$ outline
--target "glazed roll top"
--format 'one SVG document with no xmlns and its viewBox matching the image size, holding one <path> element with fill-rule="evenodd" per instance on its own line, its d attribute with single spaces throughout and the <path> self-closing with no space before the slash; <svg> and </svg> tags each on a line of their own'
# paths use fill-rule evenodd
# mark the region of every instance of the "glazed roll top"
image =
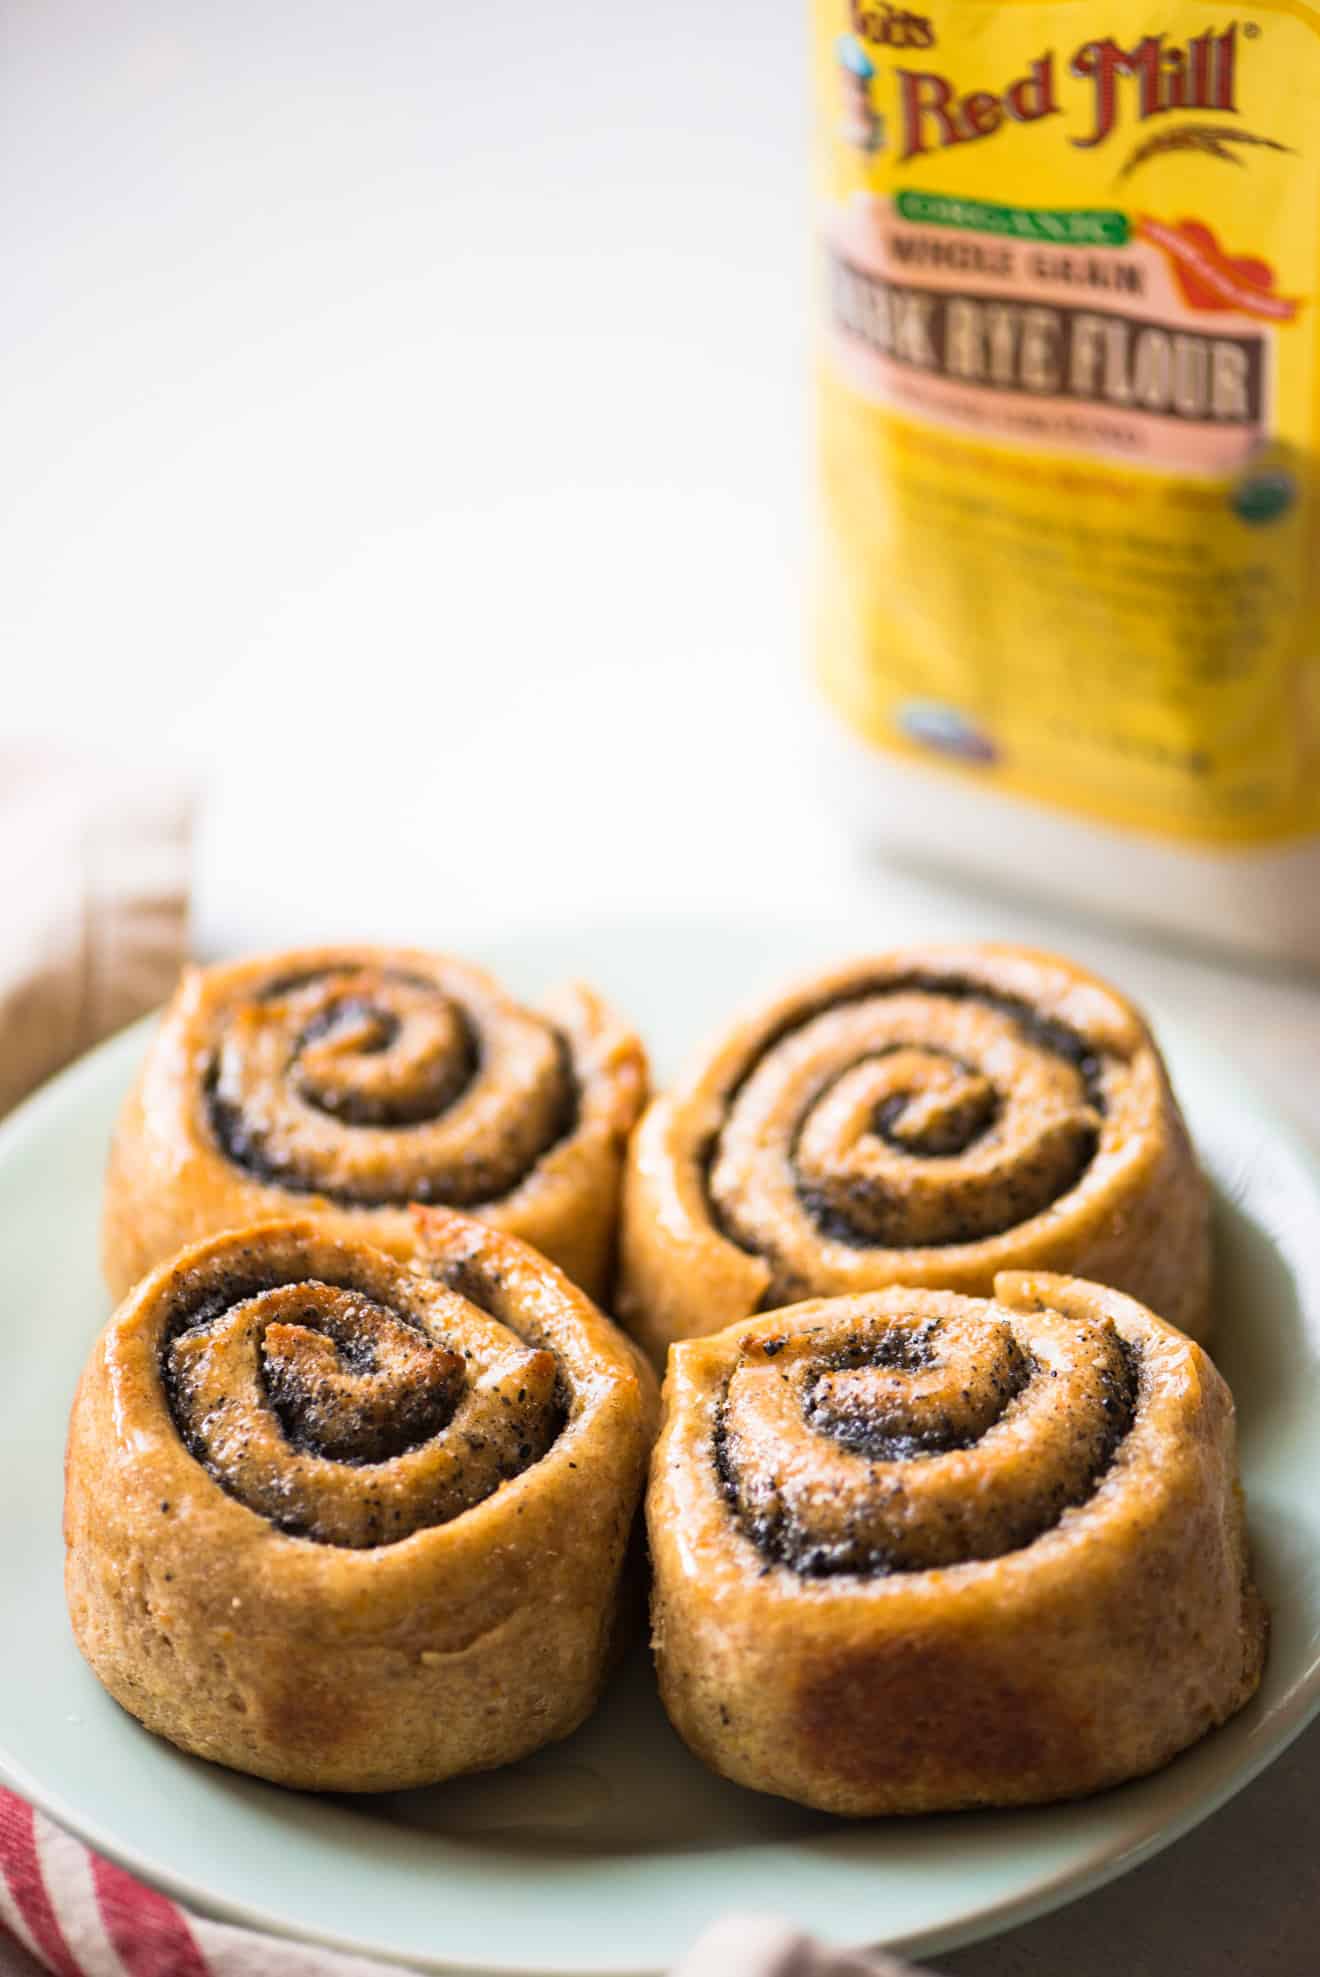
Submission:
<svg viewBox="0 0 1320 1977">
<path fill-rule="evenodd" d="M 805 1296 L 843 1294 L 899 1282 L 988 1293 L 998 1269 L 1021 1266 L 1077 1270 L 1124 1287 L 1194 1333 L 1208 1328 L 1209 1259 L 1206 1191 L 1156 1047 L 1140 1017 L 1114 990 L 1066 962 L 1016 949 L 976 947 L 904 950 L 822 976 L 758 1009 L 699 1059 L 673 1093 L 654 1102 L 637 1135 L 625 1186 L 622 1307 L 631 1326 L 657 1356 L 668 1343 Z"/>
<path fill-rule="evenodd" d="M 421 1782 L 513 1756 L 575 1726 L 595 1698 L 615 1621 L 620 1567 L 653 1428 L 654 1384 L 627 1341 L 552 1265 L 515 1240 L 449 1211 L 428 1214 L 429 1275 L 300 1222 L 261 1225 L 198 1245 L 148 1278 L 108 1327 L 85 1372 L 71 1423 L 66 1530 L 70 1605 L 81 1646 L 110 1691 L 149 1725 L 193 1751 L 282 1781 L 354 1790 Z"/>
<path fill-rule="evenodd" d="M 406 1256 L 412 1240 L 409 1203 L 435 1203 L 468 1210 L 535 1243 L 589 1288 L 601 1290 L 608 1272 L 623 1146 L 645 1096 L 646 1063 L 639 1042 L 587 989 L 567 989 L 542 1012 L 519 1005 L 487 974 L 465 962 L 403 950 L 326 950 L 187 974 L 166 1017 L 116 1135 L 107 1193 L 105 1240 L 107 1273 L 117 1294 L 179 1243 L 265 1214 L 314 1211 L 349 1233 Z"/>
<path fill-rule="evenodd" d="M 220 1309 L 212 1298 L 181 1314 L 161 1362 L 171 1415 L 190 1453 L 229 1494 L 286 1532 L 325 1543 L 358 1547 L 391 1542 L 459 1516 L 544 1457 L 564 1422 L 556 1355 L 527 1346 L 517 1334 L 455 1293 L 415 1295 L 412 1286 L 367 1289 L 311 1279 L 269 1286 L 261 1272 L 229 1277 Z"/>
<path fill-rule="evenodd" d="M 675 1724 L 703 1757 L 738 1781 L 831 1810 L 856 1814 L 1029 1802 L 1082 1793 L 1153 1768 L 1239 1707 L 1256 1687 L 1264 1653 L 1264 1614 L 1248 1575 L 1229 1392 L 1201 1349 L 1128 1298 L 1091 1284 L 1049 1276 L 1003 1275 L 994 1301 L 906 1288 L 803 1304 L 674 1348 L 649 1506 L 656 1571 L 655 1625 L 663 1692 Z"/>
<path fill-rule="evenodd" d="M 1133 1424 L 1137 1382 L 1134 1350 L 1103 1315 L 1072 1316 L 1044 1307 L 996 1320 L 971 1301 L 930 1293 L 917 1304 L 893 1292 L 883 1300 L 843 1300 L 828 1329 L 749 1337 L 742 1343 L 721 1408 L 718 1460 L 740 1526 L 762 1552 L 807 1575 L 928 1570 L 1017 1551 L 1057 1523 L 1064 1509 L 1088 1500 Z"/>
<path fill-rule="evenodd" d="M 293 1191 L 364 1208 L 412 1200 L 469 1208 L 510 1193 L 576 1122 L 578 1095 L 570 1047 L 550 1019 L 518 1007 L 476 971 L 458 964 L 436 961 L 425 975 L 368 963 L 264 981 L 228 1011 L 204 1078 L 206 1105 L 216 1137 L 237 1167 Z"/>
</svg>

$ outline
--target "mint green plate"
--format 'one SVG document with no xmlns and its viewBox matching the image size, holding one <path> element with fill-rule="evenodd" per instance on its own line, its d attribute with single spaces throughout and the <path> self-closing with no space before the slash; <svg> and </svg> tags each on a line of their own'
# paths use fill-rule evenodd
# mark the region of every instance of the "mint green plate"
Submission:
<svg viewBox="0 0 1320 1977">
<path fill-rule="evenodd" d="M 1320 1167 L 1299 1139 L 1228 1065 L 1168 1022 L 1160 1026 L 1180 1092 L 1216 1188 L 1221 1362 L 1238 1396 L 1243 1466 L 1258 1575 L 1275 1615 L 1270 1660 L 1260 1696 L 1233 1722 L 1155 1777 L 1082 1803 L 1033 1812 L 845 1825 L 724 1784 L 692 1760 L 665 1723 L 641 1648 L 589 1724 L 570 1740 L 504 1772 L 375 1801 L 318 1799 L 284 1792 L 190 1760 L 147 1734 L 105 1696 L 74 1650 L 63 1608 L 59 1525 L 63 1426 L 79 1367 L 109 1307 L 98 1276 L 96 1238 L 102 1168 L 111 1121 L 144 1047 L 144 1025 L 118 1037 L 55 1081 L 0 1129 L 5 1376 L 0 1386 L 0 1499 L 5 1507 L 5 1624 L 0 1630 L 0 1765 L 16 1787 L 107 1854 L 206 1913 L 440 1970 L 516 1973 L 654 1973 L 667 1967 L 714 1916 L 731 1909 L 773 1909 L 842 1944 L 881 1943 L 934 1953 L 1033 1916 L 1136 1865 L 1206 1816 L 1274 1758 L 1320 1707 L 1320 1385 Z M 660 1074 L 747 995 L 819 961 L 867 946 L 857 927 L 801 929 L 640 923 L 480 942 L 482 955 L 526 993 L 577 973 L 614 995 L 651 1040 Z M 910 930 L 889 927 L 869 945 L 889 944 Z"/>
</svg>

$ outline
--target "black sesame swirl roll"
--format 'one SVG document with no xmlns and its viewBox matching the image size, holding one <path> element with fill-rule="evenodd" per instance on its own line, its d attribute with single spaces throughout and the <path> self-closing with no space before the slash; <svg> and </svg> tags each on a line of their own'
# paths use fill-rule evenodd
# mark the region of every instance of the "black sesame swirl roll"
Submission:
<svg viewBox="0 0 1320 1977">
<path fill-rule="evenodd" d="M 604 1295 L 610 1273 L 624 1147 L 646 1095 L 647 1063 L 638 1037 L 588 988 L 569 985 L 535 1011 L 516 1002 L 487 973 L 464 961 L 417 951 L 359 947 L 304 951 L 185 973 L 125 1106 L 112 1144 L 103 1223 L 103 1263 L 113 1295 L 120 1296 L 148 1269 L 189 1241 L 268 1216 L 314 1214 L 330 1228 L 403 1257 L 412 1253 L 414 1202 L 457 1208 L 531 1242 L 594 1296 Z"/>
<path fill-rule="evenodd" d="M 306 1222 L 260 1224 L 195 1245 L 145 1278 L 93 1346 L 72 1410 L 65 1475 L 66 1590 L 77 1643 L 110 1694 L 149 1728 L 199 1756 L 296 1787 L 357 1791 L 409 1787 L 508 1762 L 572 1731 L 596 1702 L 617 1621 L 620 1575 L 655 1425 L 655 1380 L 636 1350 L 561 1272 L 519 1241 L 451 1211 L 428 1212 L 429 1274 Z"/>
<path fill-rule="evenodd" d="M 1202 1349 L 1128 1297 L 1078 1279 L 1005 1273 L 992 1300 L 901 1288 L 797 1305 L 673 1347 L 647 1504 L 655 1578 L 653 1631 L 663 1698 L 675 1726 L 700 1758 L 738 1783 L 838 1814 L 861 1816 L 1042 1802 L 1084 1794 L 1155 1769 L 1238 1710 L 1257 1688 L 1268 1621 L 1249 1574 L 1231 1394 Z"/>
<path fill-rule="evenodd" d="M 754 1009 L 697 1057 L 674 1090 L 652 1102 L 633 1140 L 624 1184 L 619 1314 L 659 1361 L 670 1342 L 714 1331 L 742 1317 L 807 1297 L 848 1294 L 898 1283 L 988 1294 L 1000 1269 L 1041 1268 L 1088 1276 L 1130 1292 L 1196 1338 L 1210 1331 L 1208 1193 L 1157 1047 L 1137 1011 L 1113 988 L 1064 959 L 1004 945 L 904 949 L 824 973 Z"/>
</svg>

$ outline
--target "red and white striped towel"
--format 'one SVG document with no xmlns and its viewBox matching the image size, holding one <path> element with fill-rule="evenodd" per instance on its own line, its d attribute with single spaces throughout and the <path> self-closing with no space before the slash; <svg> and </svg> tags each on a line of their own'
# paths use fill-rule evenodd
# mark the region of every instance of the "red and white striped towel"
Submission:
<svg viewBox="0 0 1320 1977">
<path fill-rule="evenodd" d="M 201 1919 L 86 1847 L 10 1791 L 0 1790 L 0 1977 L 27 1977 L 44 1969 L 60 1977 L 398 1977 L 397 1968 Z"/>
<path fill-rule="evenodd" d="M 61 1977 L 398 1977 L 398 1968 L 200 1918 L 84 1846 L 12 1792 L 0 1787 L 0 1977 L 36 1977 L 43 1969 Z M 732 1918 L 714 1927 L 679 1965 L 673 1977 L 903 1977 L 904 1967 L 883 1956 L 859 1957 L 822 1948 L 791 1929 L 760 1919 Z"/>
</svg>

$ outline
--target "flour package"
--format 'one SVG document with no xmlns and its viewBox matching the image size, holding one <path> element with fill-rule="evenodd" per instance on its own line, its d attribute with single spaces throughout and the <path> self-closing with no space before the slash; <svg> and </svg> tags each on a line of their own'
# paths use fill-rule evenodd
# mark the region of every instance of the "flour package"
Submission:
<svg viewBox="0 0 1320 1977">
<path fill-rule="evenodd" d="M 822 321 L 818 422 L 820 548 L 815 663 L 822 691 L 845 730 L 849 779 L 875 839 L 1166 925 L 1320 964 L 1320 560 L 1316 476 L 1320 373 L 1320 11 L 1301 0 L 929 0 L 929 14 L 864 0 L 815 0 L 815 100 Z"/>
</svg>

